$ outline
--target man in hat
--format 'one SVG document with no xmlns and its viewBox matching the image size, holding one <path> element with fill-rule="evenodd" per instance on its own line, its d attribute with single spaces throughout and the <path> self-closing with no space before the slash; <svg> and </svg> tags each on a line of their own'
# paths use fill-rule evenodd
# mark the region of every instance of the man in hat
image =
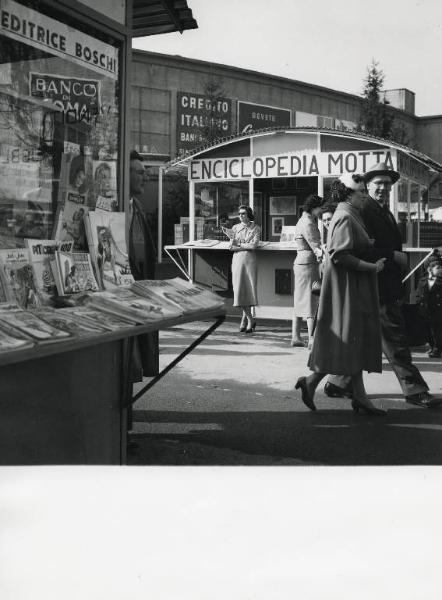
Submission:
<svg viewBox="0 0 442 600">
<path fill-rule="evenodd" d="M 369 236 L 373 241 L 373 261 L 386 257 L 385 268 L 378 275 L 381 326 L 383 351 L 398 379 L 407 402 L 427 409 L 441 402 L 434 398 L 429 394 L 427 385 L 417 368 L 413 364 L 400 305 L 404 294 L 402 282 L 403 274 L 407 267 L 407 256 L 402 250 L 402 240 L 400 231 L 393 215 L 389 208 L 389 203 L 391 188 L 398 181 L 400 174 L 387 166 L 385 162 L 379 162 L 367 171 L 364 177 L 366 183 L 368 195 L 361 195 L 357 206 Z M 347 378 L 331 376 L 325 386 L 325 393 L 332 397 L 350 397 L 352 392 Z"/>
</svg>

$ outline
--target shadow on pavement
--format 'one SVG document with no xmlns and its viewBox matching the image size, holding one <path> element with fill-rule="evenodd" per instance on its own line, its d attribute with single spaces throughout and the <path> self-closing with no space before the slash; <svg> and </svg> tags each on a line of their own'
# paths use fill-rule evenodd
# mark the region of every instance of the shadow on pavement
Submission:
<svg viewBox="0 0 442 600">
<path fill-rule="evenodd" d="M 389 409 L 387 416 L 379 417 L 355 414 L 350 410 L 325 410 L 315 412 L 210 412 L 134 411 L 135 420 L 146 425 L 149 432 L 131 435 L 138 445 L 137 451 L 129 457 L 128 464 L 185 465 L 272 465 L 276 464 L 323 465 L 442 465 L 442 410 L 415 410 Z M 154 433 L 159 424 L 164 433 Z"/>
</svg>

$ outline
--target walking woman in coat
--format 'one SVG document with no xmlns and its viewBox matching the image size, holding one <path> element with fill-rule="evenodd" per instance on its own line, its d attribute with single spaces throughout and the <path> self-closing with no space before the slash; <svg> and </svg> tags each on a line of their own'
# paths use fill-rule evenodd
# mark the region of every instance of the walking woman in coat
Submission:
<svg viewBox="0 0 442 600">
<path fill-rule="evenodd" d="M 321 244 L 320 233 L 317 223 L 317 217 L 320 212 L 320 208 L 323 201 L 321 197 L 314 195 L 309 195 L 302 208 L 303 212 L 296 226 L 295 233 L 295 240 L 297 252 L 293 267 L 295 284 L 294 295 L 294 305 L 291 346 L 304 346 L 300 333 L 303 318 L 307 322 L 309 350 L 311 348 L 314 318 L 318 303 L 318 297 L 312 293 L 312 284 L 320 279 L 318 258 L 321 254 Z"/>
<path fill-rule="evenodd" d="M 230 248 L 233 253 L 232 262 L 232 281 L 234 296 L 233 306 L 240 306 L 242 309 L 242 318 L 240 328 L 240 332 L 252 333 L 255 329 L 256 325 L 256 321 L 252 314 L 252 307 L 258 305 L 257 288 L 257 265 L 255 249 L 258 247 L 261 234 L 261 230 L 259 226 L 254 223 L 254 215 L 252 209 L 248 206 L 242 204 L 239 208 L 239 213 L 240 223 L 233 226 L 233 233 L 231 237 Z"/>
<path fill-rule="evenodd" d="M 307 364 L 313 372 L 306 377 L 299 378 L 295 387 L 301 390 L 303 402 L 312 410 L 316 410 L 313 400 L 316 387 L 326 374 L 350 375 L 353 388 L 352 408 L 357 412 L 361 410 L 370 414 L 386 414 L 383 410 L 376 408 L 366 395 L 362 375 L 363 371 L 382 372 L 382 353 L 378 295 L 376 274 L 384 268 L 385 259 L 381 258 L 375 263 L 369 262 L 371 243 L 358 211 L 352 204 L 364 189 L 363 177 L 355 175 L 345 175 L 332 183 L 332 195 L 334 200 L 339 202 L 329 227 L 324 274 L 319 303 L 318 316 L 312 349 Z"/>
</svg>

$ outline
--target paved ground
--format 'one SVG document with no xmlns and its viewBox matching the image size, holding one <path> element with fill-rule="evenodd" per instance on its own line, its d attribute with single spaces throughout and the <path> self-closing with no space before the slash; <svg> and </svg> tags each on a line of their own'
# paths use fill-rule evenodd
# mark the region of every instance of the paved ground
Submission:
<svg viewBox="0 0 442 600">
<path fill-rule="evenodd" d="M 321 384 L 315 399 L 319 411 L 312 413 L 304 406 L 293 384 L 299 376 L 306 373 L 307 349 L 290 347 L 290 323 L 259 323 L 255 335 L 238 334 L 238 320 L 229 319 L 134 405 L 134 428 L 131 437 L 135 449 L 129 453 L 128 463 L 135 465 L 373 465 L 442 464 L 442 409 L 424 410 L 405 403 L 398 383 L 387 362 L 383 374 L 370 374 L 365 377 L 367 391 L 373 400 L 388 410 L 387 417 L 374 417 L 353 413 L 347 400 L 331 400 L 324 395 Z M 210 323 L 196 322 L 161 332 L 161 365 L 165 366 L 205 329 Z M 442 360 L 428 358 L 422 348 L 413 352 L 415 363 L 421 370 L 433 393 L 442 395 Z"/>
</svg>

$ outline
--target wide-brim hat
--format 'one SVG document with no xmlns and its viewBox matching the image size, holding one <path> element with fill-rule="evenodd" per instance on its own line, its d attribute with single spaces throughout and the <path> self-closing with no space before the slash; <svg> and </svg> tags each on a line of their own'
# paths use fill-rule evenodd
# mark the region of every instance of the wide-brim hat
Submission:
<svg viewBox="0 0 442 600">
<path fill-rule="evenodd" d="M 389 168 L 385 162 L 379 162 L 372 166 L 364 175 L 365 182 L 368 183 L 372 179 L 377 176 L 388 176 L 392 179 L 392 184 L 396 183 L 400 177 L 400 173 L 390 168 Z"/>
</svg>

